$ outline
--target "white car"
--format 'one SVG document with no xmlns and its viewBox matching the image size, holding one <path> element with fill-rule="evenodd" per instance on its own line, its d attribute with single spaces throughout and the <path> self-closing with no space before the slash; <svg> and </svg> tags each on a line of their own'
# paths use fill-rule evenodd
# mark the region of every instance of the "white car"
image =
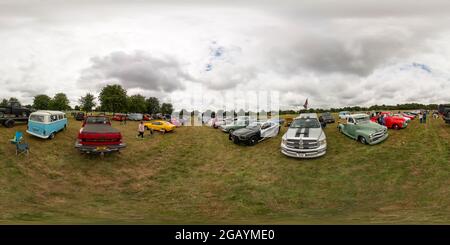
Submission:
<svg viewBox="0 0 450 245">
<path fill-rule="evenodd" d="M 340 112 L 339 113 L 339 118 L 342 119 L 347 119 L 349 117 L 350 113 L 351 112 L 346 111 L 342 111 Z"/>
</svg>

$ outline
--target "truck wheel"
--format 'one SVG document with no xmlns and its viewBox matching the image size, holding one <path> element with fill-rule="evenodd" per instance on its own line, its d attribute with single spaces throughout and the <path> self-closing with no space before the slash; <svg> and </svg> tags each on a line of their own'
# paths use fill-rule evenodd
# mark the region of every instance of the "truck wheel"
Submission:
<svg viewBox="0 0 450 245">
<path fill-rule="evenodd" d="M 392 129 L 398 130 L 399 128 L 400 127 L 396 124 L 395 123 L 392 127 L 394 128 Z"/>
<path fill-rule="evenodd" d="M 252 136 L 249 141 L 249 145 L 251 146 L 255 145 L 258 141 L 258 137 L 256 136 Z"/>
<path fill-rule="evenodd" d="M 366 137 L 360 136 L 359 139 L 360 143 L 365 144 L 367 144 L 367 142 L 365 138 Z"/>
<path fill-rule="evenodd" d="M 53 139 L 55 137 L 55 133 L 54 132 L 50 134 L 49 139 Z"/>
<path fill-rule="evenodd" d="M 10 119 L 4 122 L 4 126 L 8 128 L 12 128 L 14 126 L 15 122 L 14 120 Z"/>
</svg>

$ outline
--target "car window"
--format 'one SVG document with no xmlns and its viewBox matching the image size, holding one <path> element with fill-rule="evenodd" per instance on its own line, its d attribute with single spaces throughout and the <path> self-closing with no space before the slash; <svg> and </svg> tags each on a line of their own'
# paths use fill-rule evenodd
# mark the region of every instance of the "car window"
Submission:
<svg viewBox="0 0 450 245">
<path fill-rule="evenodd" d="M 262 129 L 266 129 L 270 127 L 272 125 L 270 123 L 266 123 L 262 125 L 261 128 Z"/>
<path fill-rule="evenodd" d="M 57 121 L 58 120 L 57 115 L 51 115 L 50 120 L 51 118 L 51 122 Z"/>
<path fill-rule="evenodd" d="M 44 116 L 42 115 L 31 115 L 29 119 L 32 121 L 39 122 L 44 122 Z"/>
<path fill-rule="evenodd" d="M 353 118 L 349 118 L 348 121 L 348 123 L 354 123 L 354 122 Z"/>
</svg>

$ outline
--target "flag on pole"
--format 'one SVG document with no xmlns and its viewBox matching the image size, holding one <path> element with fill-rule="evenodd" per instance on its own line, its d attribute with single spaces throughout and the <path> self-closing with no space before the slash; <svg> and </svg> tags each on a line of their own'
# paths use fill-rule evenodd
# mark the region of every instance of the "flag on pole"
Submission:
<svg viewBox="0 0 450 245">
<path fill-rule="evenodd" d="M 308 109 L 308 98 L 307 98 L 303 106 L 305 109 Z"/>
</svg>

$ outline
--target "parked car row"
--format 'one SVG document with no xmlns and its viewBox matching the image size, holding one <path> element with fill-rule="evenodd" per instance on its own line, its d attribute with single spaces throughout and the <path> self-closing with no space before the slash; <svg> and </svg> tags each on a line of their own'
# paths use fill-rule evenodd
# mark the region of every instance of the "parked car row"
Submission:
<svg viewBox="0 0 450 245">
<path fill-rule="evenodd" d="M 330 112 L 325 112 L 320 115 L 313 113 L 303 113 L 292 120 L 286 132 L 282 137 L 280 147 L 283 154 L 290 157 L 301 158 L 313 158 L 322 156 L 326 154 L 327 146 L 327 139 L 323 129 L 327 124 L 336 122 L 333 116 Z M 397 129 L 406 128 L 409 122 L 416 117 L 417 112 L 401 112 L 397 113 L 383 112 L 352 114 L 346 110 L 338 114 L 340 121 L 337 127 L 338 131 L 344 135 L 363 144 L 370 145 L 374 145 L 385 141 L 389 136 L 388 129 Z M 246 116 L 243 116 L 232 119 L 224 119 L 216 120 L 210 126 L 219 128 L 224 132 L 229 134 L 229 139 L 236 144 L 254 145 L 263 140 L 277 136 L 286 120 L 279 120 L 258 121 Z"/>
<path fill-rule="evenodd" d="M 122 142 L 122 136 L 120 131 L 112 127 L 111 120 L 108 116 L 102 115 L 93 116 L 91 115 L 86 115 L 82 112 L 79 112 L 73 115 L 76 120 L 82 120 L 82 126 L 78 133 L 74 147 L 84 153 L 99 153 L 102 155 L 105 153 L 116 152 L 126 147 L 126 144 Z M 47 139 L 53 139 L 56 135 L 59 132 L 66 129 L 68 125 L 68 121 L 65 113 L 60 111 L 54 111 L 46 110 L 31 113 L 28 119 L 28 126 L 26 132 L 37 137 Z M 159 131 L 163 133 L 174 131 L 176 125 L 173 124 L 165 120 L 152 120 L 145 123 L 145 129 L 153 131 Z M 117 121 L 119 117 L 124 116 L 139 119 L 141 116 L 135 116 L 132 114 L 115 114 L 112 119 Z"/>
</svg>

